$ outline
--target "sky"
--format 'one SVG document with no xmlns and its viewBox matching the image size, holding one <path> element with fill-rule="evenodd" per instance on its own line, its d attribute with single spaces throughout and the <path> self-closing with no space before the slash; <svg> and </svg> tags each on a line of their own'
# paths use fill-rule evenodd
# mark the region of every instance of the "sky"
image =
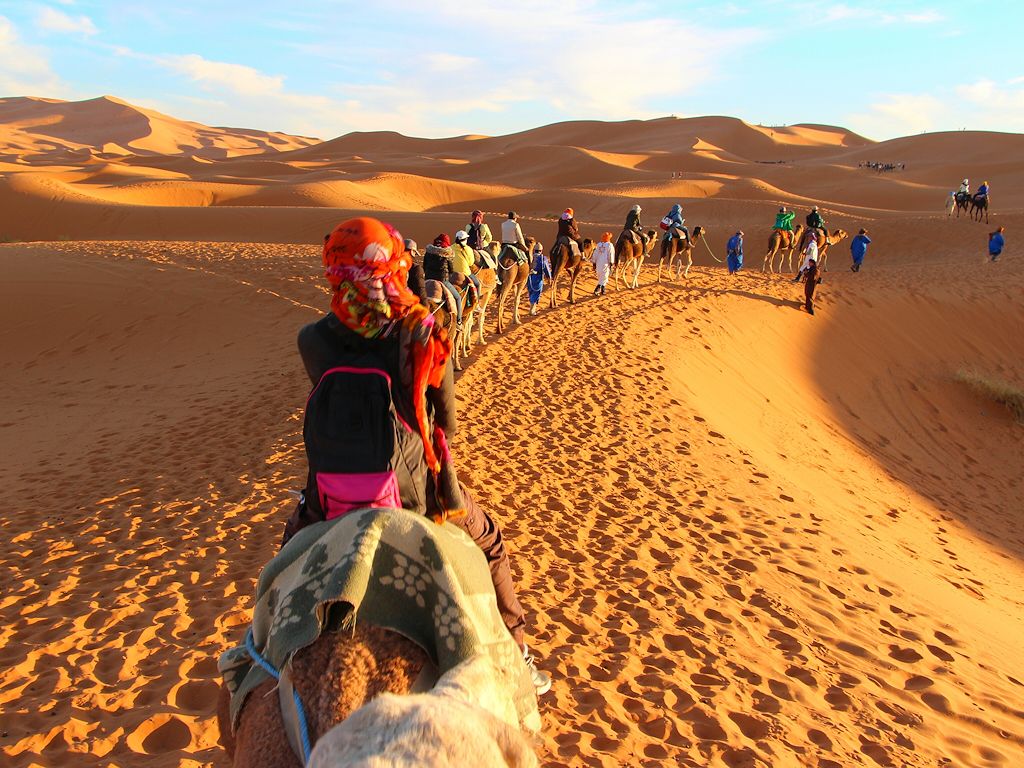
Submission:
<svg viewBox="0 0 1024 768">
<path fill-rule="evenodd" d="M 366 0 L 238 1 L 0 0 L 0 96 L 36 96 L 73 100 L 109 95 L 180 118 L 212 125 L 275 130 L 327 139 L 353 131 L 391 130 L 414 136 L 499 135 L 566 120 L 617 120 L 726 114 L 763 126 L 808 123 L 839 125 L 876 140 L 941 130 L 1024 131 L 1024 4 L 1014 0 L 887 0 L 809 1 L 619 0 Z"/>
</svg>

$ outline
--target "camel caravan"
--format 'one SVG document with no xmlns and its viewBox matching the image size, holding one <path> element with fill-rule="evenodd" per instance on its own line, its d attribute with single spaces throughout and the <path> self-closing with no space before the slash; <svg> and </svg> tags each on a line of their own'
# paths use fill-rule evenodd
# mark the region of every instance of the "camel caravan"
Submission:
<svg viewBox="0 0 1024 768">
<path fill-rule="evenodd" d="M 696 245 L 707 238 L 705 227 L 686 228 L 678 205 L 659 224 L 664 234 L 640 226 L 640 207 L 634 205 L 618 238 L 605 231 L 598 240 L 581 237 L 571 208 L 562 213 L 550 255 L 535 237 L 523 235 L 514 211 L 503 224 L 500 242 L 492 237 L 479 211 L 465 230 L 438 237 L 422 251 L 388 224 L 364 216 L 341 223 L 324 240 L 324 274 L 333 290 L 329 313 L 299 331 L 298 348 L 313 388 L 306 402 L 303 436 L 309 468 L 306 486 L 286 526 L 282 548 L 259 575 L 252 620 L 243 640 L 218 659 L 223 681 L 217 715 L 221 743 L 235 768 L 453 765 L 536 767 L 535 748 L 540 727 L 537 698 L 551 688 L 551 677 L 538 668 L 526 642 L 526 615 L 518 600 L 499 522 L 482 509 L 458 478 L 446 437 L 456 429 L 454 377 L 474 343 L 485 344 L 484 318 L 496 300 L 497 332 L 507 331 L 506 310 L 517 325 L 524 291 L 535 315 L 547 282 L 549 307 L 557 307 L 562 286 L 572 304 L 586 263 L 594 265 L 599 297 L 607 286 L 637 289 L 642 270 L 657 263 L 656 282 L 688 279 Z M 773 273 L 775 255 L 792 258 L 806 240 L 824 253 L 847 235 L 842 229 L 828 234 L 820 221 L 813 226 L 773 230 L 765 263 Z"/>
</svg>

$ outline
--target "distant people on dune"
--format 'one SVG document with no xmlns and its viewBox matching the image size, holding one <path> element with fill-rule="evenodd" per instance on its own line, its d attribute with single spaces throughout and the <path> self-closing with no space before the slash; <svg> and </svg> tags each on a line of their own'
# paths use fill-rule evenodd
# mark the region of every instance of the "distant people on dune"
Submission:
<svg viewBox="0 0 1024 768">
<path fill-rule="evenodd" d="M 858 234 L 851 240 L 851 252 L 853 263 L 850 269 L 854 272 L 859 272 L 871 240 L 867 236 L 867 229 L 861 228 Z"/>
<path fill-rule="evenodd" d="M 858 167 L 866 167 L 875 170 L 879 173 L 886 172 L 890 172 L 898 170 L 905 170 L 906 166 L 904 162 L 887 162 L 865 161 L 858 164 Z"/>
<path fill-rule="evenodd" d="M 597 285 L 594 291 L 594 295 L 605 295 L 607 282 L 615 261 L 615 255 L 611 232 L 605 232 L 595 247 L 590 260 L 594 264 L 597 280 Z"/>
<path fill-rule="evenodd" d="M 990 259 L 991 263 L 997 261 L 1005 245 L 1005 239 L 1004 235 L 1005 227 L 999 226 L 997 230 L 989 234 L 988 247 Z"/>
<path fill-rule="evenodd" d="M 743 231 L 737 231 L 730 239 L 727 244 L 727 264 L 728 274 L 732 275 L 738 272 L 743 266 Z"/>
</svg>

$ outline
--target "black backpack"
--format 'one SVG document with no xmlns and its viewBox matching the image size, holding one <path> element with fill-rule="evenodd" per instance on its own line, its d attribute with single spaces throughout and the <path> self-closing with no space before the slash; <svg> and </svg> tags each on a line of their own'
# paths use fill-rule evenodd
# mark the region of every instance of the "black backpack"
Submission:
<svg viewBox="0 0 1024 768">
<path fill-rule="evenodd" d="M 309 468 L 309 479 L 305 494 L 307 506 L 321 519 L 332 519 L 364 507 L 402 507 L 422 514 L 426 512 L 427 469 L 422 440 L 414 424 L 410 424 L 396 409 L 393 383 L 380 356 L 364 351 L 353 351 L 324 373 L 307 399 L 303 433 Z"/>
</svg>

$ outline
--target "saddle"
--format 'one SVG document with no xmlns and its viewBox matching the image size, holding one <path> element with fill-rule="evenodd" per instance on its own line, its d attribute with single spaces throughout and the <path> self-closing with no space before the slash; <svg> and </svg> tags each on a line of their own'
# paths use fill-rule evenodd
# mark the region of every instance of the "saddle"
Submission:
<svg viewBox="0 0 1024 768">
<path fill-rule="evenodd" d="M 787 230 L 783 230 L 778 228 L 774 228 L 774 231 L 779 233 L 780 237 L 780 245 L 784 248 L 788 248 L 792 245 L 794 232 Z"/>
<path fill-rule="evenodd" d="M 580 257 L 581 253 L 579 245 L 575 241 L 563 236 L 561 236 L 556 240 L 555 247 L 562 245 L 568 245 L 574 257 Z"/>
<path fill-rule="evenodd" d="M 530 261 L 528 255 L 521 249 L 515 245 L 507 243 L 503 245 L 498 257 L 499 261 L 507 255 L 515 258 L 518 264 L 526 264 Z"/>
</svg>

